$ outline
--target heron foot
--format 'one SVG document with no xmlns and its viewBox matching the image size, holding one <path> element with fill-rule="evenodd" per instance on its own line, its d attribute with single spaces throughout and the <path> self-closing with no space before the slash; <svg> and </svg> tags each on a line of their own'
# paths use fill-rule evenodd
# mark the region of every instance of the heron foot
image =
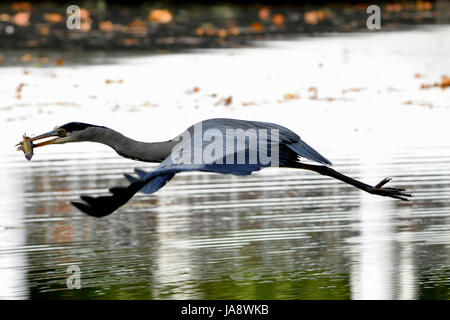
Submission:
<svg viewBox="0 0 450 320">
<path fill-rule="evenodd" d="M 413 195 L 409 193 L 405 192 L 407 190 L 400 188 L 398 188 L 382 187 L 386 184 L 392 180 L 393 179 L 388 177 L 382 180 L 377 184 L 375 186 L 368 190 L 369 193 L 378 195 L 383 196 L 385 196 L 405 201 L 409 201 L 412 196 L 413 198 Z"/>
<path fill-rule="evenodd" d="M 70 203 L 81 211 L 89 215 L 96 217 L 103 217 L 109 215 L 123 205 L 133 196 L 135 192 L 125 187 L 115 187 L 108 189 L 113 195 L 93 197 L 89 196 L 82 196 L 80 197 L 83 202 L 72 202 Z"/>
</svg>

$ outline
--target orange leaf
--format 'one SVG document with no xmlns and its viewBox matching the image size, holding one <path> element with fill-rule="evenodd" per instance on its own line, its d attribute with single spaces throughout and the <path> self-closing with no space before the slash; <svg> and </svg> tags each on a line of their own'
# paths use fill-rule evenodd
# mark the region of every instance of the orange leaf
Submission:
<svg viewBox="0 0 450 320">
<path fill-rule="evenodd" d="M 253 22 L 250 27 L 251 31 L 257 33 L 262 32 L 263 30 L 263 25 L 259 22 Z"/>
<path fill-rule="evenodd" d="M 113 31 L 114 27 L 113 23 L 110 21 L 103 21 L 99 23 L 99 29 L 104 32 L 109 32 Z"/>
<path fill-rule="evenodd" d="M 260 20 L 267 20 L 270 16 L 270 9 L 266 8 L 260 8 L 258 14 Z"/>
<path fill-rule="evenodd" d="M 162 24 L 166 24 L 171 22 L 173 18 L 173 16 L 171 12 L 169 10 L 165 9 L 154 9 L 156 10 L 151 10 L 149 13 L 148 19 L 150 22 L 154 22 Z"/>
<path fill-rule="evenodd" d="M 13 23 L 17 25 L 17 26 L 24 27 L 29 25 L 30 12 L 18 12 L 13 18 Z"/>
<path fill-rule="evenodd" d="M 59 23 L 63 21 L 64 21 L 64 17 L 62 15 L 55 13 L 48 13 L 44 14 L 44 20 L 51 23 Z"/>
<path fill-rule="evenodd" d="M 284 25 L 285 21 L 285 19 L 283 15 L 278 13 L 276 14 L 274 14 L 272 18 L 272 23 L 277 26 L 280 27 Z"/>
</svg>

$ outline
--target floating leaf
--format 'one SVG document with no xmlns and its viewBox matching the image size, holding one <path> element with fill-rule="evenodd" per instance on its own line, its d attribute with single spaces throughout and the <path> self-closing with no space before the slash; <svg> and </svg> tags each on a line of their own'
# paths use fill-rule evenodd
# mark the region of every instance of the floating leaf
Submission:
<svg viewBox="0 0 450 320">
<path fill-rule="evenodd" d="M 448 87 L 450 87 L 450 77 L 444 76 L 443 75 L 441 79 L 441 83 L 440 85 L 442 89 L 444 89 Z"/>
<path fill-rule="evenodd" d="M 301 97 L 297 94 L 289 93 L 287 93 L 284 95 L 284 99 L 287 100 L 298 99 Z"/>
<path fill-rule="evenodd" d="M 199 92 L 200 90 L 201 89 L 197 86 L 196 86 L 191 89 L 186 91 L 186 93 L 190 94 Z"/>
</svg>

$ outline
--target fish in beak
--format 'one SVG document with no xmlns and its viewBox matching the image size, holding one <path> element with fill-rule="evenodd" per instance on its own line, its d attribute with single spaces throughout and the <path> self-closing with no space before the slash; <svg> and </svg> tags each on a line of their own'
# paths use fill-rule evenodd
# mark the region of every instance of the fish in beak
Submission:
<svg viewBox="0 0 450 320">
<path fill-rule="evenodd" d="M 23 136 L 23 140 L 17 144 L 18 148 L 17 151 L 23 151 L 26 159 L 30 162 L 34 154 L 33 152 L 34 148 L 41 147 L 46 145 L 58 143 L 60 141 L 66 136 L 66 133 L 58 130 L 52 130 L 52 131 L 45 133 L 35 137 L 27 137 L 25 133 Z M 51 138 L 52 137 L 56 137 L 53 139 L 49 139 L 36 144 L 33 142 L 47 138 Z"/>
</svg>

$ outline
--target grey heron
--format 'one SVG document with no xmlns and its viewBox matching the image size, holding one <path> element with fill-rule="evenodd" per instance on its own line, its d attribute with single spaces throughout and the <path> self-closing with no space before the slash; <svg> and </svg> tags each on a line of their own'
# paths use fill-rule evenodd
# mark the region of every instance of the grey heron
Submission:
<svg viewBox="0 0 450 320">
<path fill-rule="evenodd" d="M 111 195 L 97 197 L 81 196 L 82 202 L 71 202 L 75 207 L 89 215 L 97 217 L 107 216 L 125 204 L 139 191 L 149 194 L 155 192 L 164 186 L 175 174 L 186 171 L 198 171 L 219 173 L 224 174 L 247 175 L 273 164 L 262 161 L 262 157 L 258 156 L 250 162 L 251 153 L 259 154 L 264 145 L 270 154 L 277 152 L 277 166 L 281 167 L 303 169 L 308 170 L 337 179 L 369 193 L 407 201 L 412 195 L 399 188 L 383 187 L 391 178 L 384 178 L 375 187 L 349 177 L 336 171 L 330 167 L 332 163 L 307 144 L 294 132 L 282 126 L 273 123 L 220 118 L 202 121 L 190 127 L 181 134 L 173 139 L 161 142 L 146 143 L 133 140 L 110 128 L 77 122 L 70 122 L 41 135 L 31 138 L 34 148 L 41 147 L 46 145 L 88 141 L 104 144 L 112 148 L 121 156 L 139 161 L 160 163 L 152 172 L 135 169 L 137 176 L 125 174 L 130 183 L 127 187 L 114 187 L 110 189 Z M 210 159 L 194 159 L 196 150 L 202 152 L 209 148 L 213 138 L 206 139 L 201 135 L 208 130 L 213 133 L 214 139 L 221 135 L 226 137 L 230 130 L 241 130 L 244 134 L 244 139 L 235 139 L 231 141 L 237 145 L 230 148 L 228 140 L 215 145 L 215 151 L 210 153 Z M 253 134 L 266 130 L 271 134 L 266 134 L 257 145 L 250 143 Z M 183 151 L 174 159 L 174 150 Z M 38 139 L 53 138 L 34 144 Z M 318 164 L 305 163 L 304 158 Z M 200 126 L 203 131 L 195 130 Z M 245 161 L 239 162 L 239 157 Z M 183 153 L 183 157 L 178 157 Z"/>
</svg>

